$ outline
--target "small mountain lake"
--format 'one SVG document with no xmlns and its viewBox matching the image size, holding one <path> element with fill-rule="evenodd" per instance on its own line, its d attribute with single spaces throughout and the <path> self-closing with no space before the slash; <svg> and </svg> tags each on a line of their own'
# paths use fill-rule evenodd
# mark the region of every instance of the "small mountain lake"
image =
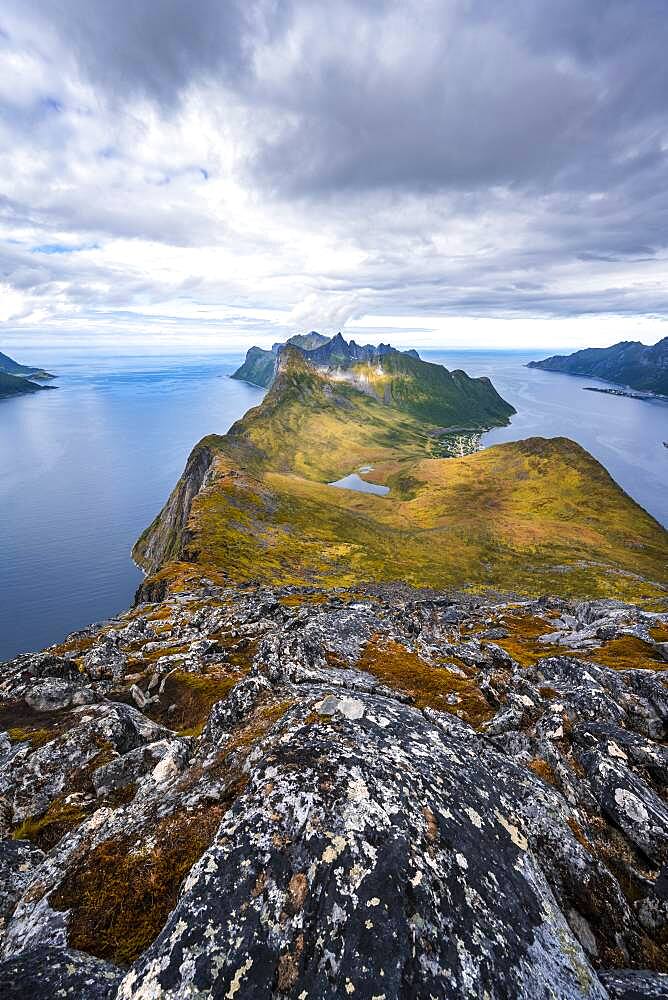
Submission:
<svg viewBox="0 0 668 1000">
<path fill-rule="evenodd" d="M 359 492 L 374 494 L 381 496 L 387 495 L 390 491 L 389 487 L 365 481 L 358 473 L 352 473 L 347 476 L 337 481 L 329 483 L 329 485 L 338 488 L 351 490 Z M 365 466 L 363 471 L 367 472 L 372 470 Z"/>
</svg>

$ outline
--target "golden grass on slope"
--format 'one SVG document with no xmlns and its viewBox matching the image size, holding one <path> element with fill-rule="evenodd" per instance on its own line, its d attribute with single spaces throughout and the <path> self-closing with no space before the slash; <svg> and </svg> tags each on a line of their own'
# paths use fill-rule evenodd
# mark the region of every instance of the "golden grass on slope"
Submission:
<svg viewBox="0 0 668 1000">
<path fill-rule="evenodd" d="M 646 669 L 658 671 L 668 671 L 668 663 L 660 659 L 649 644 L 634 636 L 623 636 L 603 644 L 600 648 L 593 650 L 581 657 L 599 664 L 616 670 L 639 669 Z"/>
<path fill-rule="evenodd" d="M 430 427 L 347 386 L 334 385 L 298 366 L 276 382 L 262 404 L 249 412 L 225 437 L 205 439 L 214 456 L 214 476 L 194 500 L 179 559 L 159 573 L 175 588 L 197 574 L 221 582 L 349 586 L 368 581 L 404 581 L 415 586 L 502 589 L 530 595 L 549 593 L 575 597 L 613 596 L 625 600 L 655 603 L 666 596 L 667 533 L 617 486 L 603 468 L 578 445 L 566 439 L 532 439 L 500 445 L 460 459 L 435 459 Z M 391 493 L 384 497 L 331 488 L 326 484 L 365 464 L 373 465 L 372 481 L 389 483 Z"/>
<path fill-rule="evenodd" d="M 267 472 L 261 484 L 222 475 L 195 500 L 190 525 L 192 535 L 185 556 L 213 579 L 347 587 L 361 581 L 403 580 L 416 586 L 498 588 L 529 594 L 554 593 L 569 596 L 611 596 L 631 600 L 656 600 L 661 597 L 667 552 L 665 532 L 619 490 L 588 455 L 566 442 L 537 442 L 540 452 L 549 444 L 551 455 L 537 466 L 525 443 L 504 445 L 463 459 L 418 461 L 414 467 L 414 498 L 382 497 L 336 489 L 294 474 Z M 561 501 L 564 518 L 556 516 Z"/>
</svg>

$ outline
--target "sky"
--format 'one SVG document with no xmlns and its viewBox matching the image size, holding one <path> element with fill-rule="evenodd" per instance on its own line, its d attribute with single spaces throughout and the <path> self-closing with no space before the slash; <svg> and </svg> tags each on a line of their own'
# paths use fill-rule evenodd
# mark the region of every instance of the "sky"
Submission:
<svg viewBox="0 0 668 1000">
<path fill-rule="evenodd" d="M 233 351 L 311 329 L 400 346 L 571 349 L 630 339 L 653 343 L 668 333 L 668 11 L 664 0 L 328 0 L 4 0 L 0 12 L 0 350 L 81 347 Z"/>
</svg>

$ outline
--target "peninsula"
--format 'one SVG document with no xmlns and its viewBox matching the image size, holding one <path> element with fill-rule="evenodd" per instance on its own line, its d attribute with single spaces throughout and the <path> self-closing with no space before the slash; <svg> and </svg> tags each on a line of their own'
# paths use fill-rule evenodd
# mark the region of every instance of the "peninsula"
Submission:
<svg viewBox="0 0 668 1000">
<path fill-rule="evenodd" d="M 591 376 L 636 390 L 668 396 L 668 336 L 649 348 L 638 342 L 621 342 L 608 348 L 592 348 L 578 351 L 570 355 L 559 355 L 528 363 L 527 367 L 568 374 Z"/>
<path fill-rule="evenodd" d="M 56 377 L 41 368 L 36 368 L 19 364 L 7 355 L 0 353 L 0 398 L 36 392 L 51 387 L 38 384 L 39 382 L 52 379 Z"/>
<path fill-rule="evenodd" d="M 277 372 L 267 396 L 224 436 L 208 436 L 193 450 L 183 476 L 165 507 L 134 548 L 134 559 L 150 573 L 142 594 L 164 594 L 203 573 L 221 586 L 230 582 L 351 586 L 357 582 L 404 581 L 416 586 L 502 589 L 536 595 L 658 597 L 665 572 L 666 533 L 626 495 L 592 457 L 570 440 L 536 438 L 496 446 L 459 459 L 441 461 L 438 435 L 445 419 L 461 426 L 465 419 L 503 419 L 510 408 L 487 382 L 441 369 L 422 388 L 419 401 L 397 391 L 394 365 L 440 368 L 389 354 L 390 398 L 358 380 L 358 368 L 347 378 L 317 369 L 303 352 L 290 346 L 278 353 Z M 374 472 L 360 475 L 390 489 L 385 497 L 331 488 L 328 484 L 370 465 Z M 436 389 L 443 384 L 451 395 L 439 397 Z M 431 423 L 415 414 L 431 413 Z"/>
</svg>

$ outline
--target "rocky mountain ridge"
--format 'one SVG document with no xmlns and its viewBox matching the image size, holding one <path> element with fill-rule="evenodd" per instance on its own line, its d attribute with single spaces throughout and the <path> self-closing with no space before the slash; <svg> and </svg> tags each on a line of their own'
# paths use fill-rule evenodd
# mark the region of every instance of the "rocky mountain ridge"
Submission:
<svg viewBox="0 0 668 1000">
<path fill-rule="evenodd" d="M 339 1000 L 631 1000 L 668 997 L 668 624 L 665 531 L 621 491 L 594 459 L 568 439 L 530 439 L 447 460 L 438 457 L 441 427 L 315 367 L 295 345 L 278 351 L 278 374 L 262 402 L 222 436 L 211 435 L 197 445 L 166 505 L 133 550 L 149 573 L 132 609 L 39 653 L 28 653 L 0 666 L 0 995 L 9 1000 L 187 1000 Z M 388 486 L 384 497 L 333 488 L 330 483 L 352 468 Z M 455 413 L 476 391 L 464 380 L 453 389 Z M 421 365 L 394 352 L 377 364 Z"/>
<path fill-rule="evenodd" d="M 567 356 L 557 355 L 538 361 L 529 362 L 528 367 L 561 373 L 591 376 L 632 388 L 668 396 L 668 337 L 649 347 L 639 342 L 621 342 L 608 348 L 592 348 L 579 351 Z"/>
<path fill-rule="evenodd" d="M 287 348 L 295 348 L 303 352 L 306 360 L 322 371 L 337 370 L 341 373 L 351 369 L 358 364 L 378 364 L 380 360 L 390 354 L 402 355 L 421 361 L 418 352 L 414 350 L 400 351 L 388 344 L 370 345 L 360 346 L 353 340 L 346 342 L 340 332 L 333 337 L 326 337 L 314 331 L 307 334 L 296 334 L 286 341 L 273 344 L 271 351 L 252 346 L 247 353 L 244 364 L 230 377 L 248 381 L 265 388 L 270 388 L 278 372 L 279 358 L 281 351 Z"/>
<path fill-rule="evenodd" d="M 413 591 L 399 585 L 328 593 L 299 588 L 219 589 L 202 580 L 198 589 L 133 609 L 112 622 L 76 633 L 58 647 L 4 664 L 0 686 L 0 764 L 3 948 L 0 982 L 4 996 L 103 998 L 261 997 L 491 997 L 500 1000 L 665 997 L 668 935 L 667 850 L 668 614 L 608 601 L 527 600 Z"/>
</svg>

